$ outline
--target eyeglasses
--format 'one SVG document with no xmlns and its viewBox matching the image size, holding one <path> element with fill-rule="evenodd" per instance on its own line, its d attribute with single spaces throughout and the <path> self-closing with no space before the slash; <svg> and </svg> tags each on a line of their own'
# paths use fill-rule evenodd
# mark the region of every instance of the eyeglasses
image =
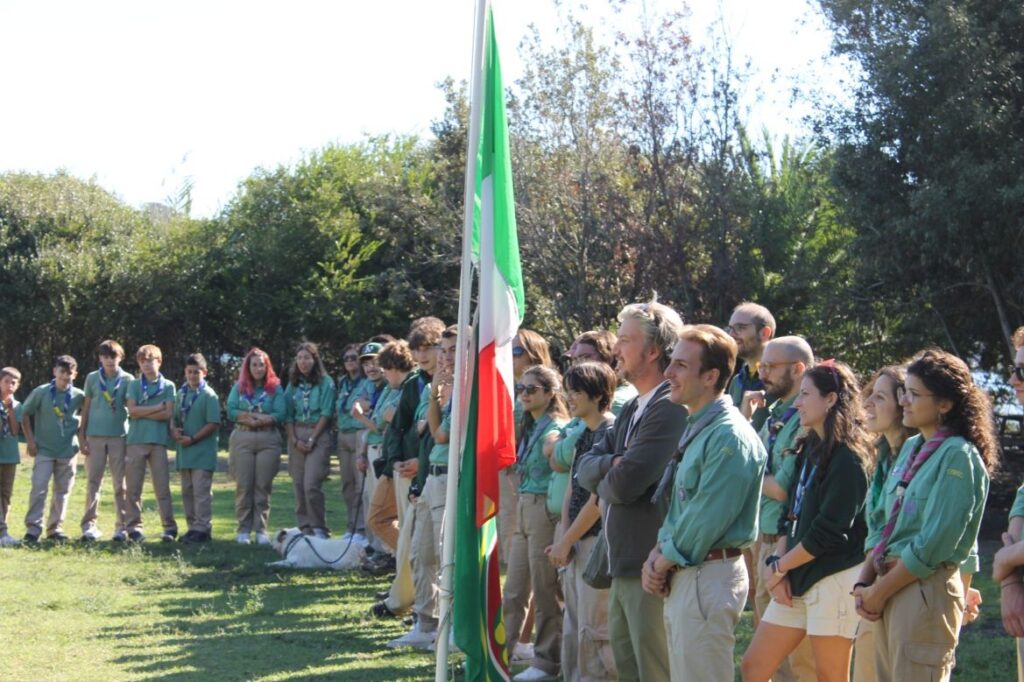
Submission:
<svg viewBox="0 0 1024 682">
<path fill-rule="evenodd" d="M 907 402 L 914 403 L 919 399 L 925 397 L 934 397 L 935 394 L 930 393 L 926 394 L 922 393 L 918 393 L 903 386 L 899 386 L 896 390 L 897 401 L 902 403 L 906 397 Z"/>
<path fill-rule="evenodd" d="M 541 390 L 541 386 L 537 385 L 515 384 L 515 393 L 517 394 L 524 393 L 529 396 L 533 395 L 540 390 Z"/>
<path fill-rule="evenodd" d="M 353 361 L 357 361 L 359 359 L 357 355 L 345 355 L 343 358 L 345 362 Z"/>
<path fill-rule="evenodd" d="M 738 323 L 736 324 L 729 324 L 725 326 L 725 331 L 731 334 L 739 334 L 752 327 L 755 327 L 759 330 L 763 326 L 756 323 Z"/>
<path fill-rule="evenodd" d="M 1011 376 L 1014 377 L 1019 381 L 1024 381 L 1024 366 L 1016 365 L 1011 371 Z"/>
<path fill-rule="evenodd" d="M 771 372 L 775 368 L 792 365 L 797 363 L 799 361 L 789 361 L 791 362 L 769 363 L 762 362 L 759 366 L 759 373 Z"/>
<path fill-rule="evenodd" d="M 521 346 L 512 346 L 512 353 L 513 357 L 520 357 L 525 354 L 525 349 Z"/>
</svg>

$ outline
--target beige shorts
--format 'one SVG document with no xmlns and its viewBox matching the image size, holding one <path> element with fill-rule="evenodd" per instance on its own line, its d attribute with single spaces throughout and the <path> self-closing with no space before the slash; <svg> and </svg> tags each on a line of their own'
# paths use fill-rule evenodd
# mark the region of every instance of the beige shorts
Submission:
<svg viewBox="0 0 1024 682">
<path fill-rule="evenodd" d="M 856 612 L 854 597 L 850 594 L 861 568 L 859 564 L 850 568 L 822 579 L 814 585 L 801 597 L 793 597 L 792 607 L 785 606 L 772 599 L 761 620 L 780 626 L 804 630 L 811 636 L 841 636 L 851 640 L 855 638 L 860 617 Z"/>
</svg>

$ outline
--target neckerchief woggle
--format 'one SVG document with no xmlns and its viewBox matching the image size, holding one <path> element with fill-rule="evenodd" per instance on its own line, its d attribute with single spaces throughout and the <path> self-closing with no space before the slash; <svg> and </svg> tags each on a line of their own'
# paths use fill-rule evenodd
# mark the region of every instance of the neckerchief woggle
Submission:
<svg viewBox="0 0 1024 682">
<path fill-rule="evenodd" d="M 250 410 L 258 413 L 262 413 L 262 405 L 266 400 L 268 396 L 265 388 L 253 386 L 253 392 L 242 396 L 250 406 Z M 255 397 L 258 389 L 260 393 L 258 398 Z"/>
<path fill-rule="evenodd" d="M 122 383 L 123 373 L 118 369 L 116 373 L 116 380 L 114 386 L 109 389 L 104 379 L 104 371 L 102 365 L 98 372 L 98 382 L 102 395 L 108 403 L 112 412 L 116 412 L 116 406 L 115 402 L 116 394 Z"/>
</svg>

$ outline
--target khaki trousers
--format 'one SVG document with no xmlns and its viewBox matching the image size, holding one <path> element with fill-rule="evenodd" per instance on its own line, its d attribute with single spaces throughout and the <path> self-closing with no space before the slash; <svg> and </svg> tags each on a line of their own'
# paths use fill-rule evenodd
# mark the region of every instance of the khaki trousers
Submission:
<svg viewBox="0 0 1024 682">
<path fill-rule="evenodd" d="M 379 480 L 373 469 L 373 462 L 381 456 L 381 445 L 369 445 L 364 442 L 368 465 L 362 497 L 362 511 L 363 517 L 366 521 L 365 526 L 365 535 L 370 546 L 376 551 L 393 552 L 395 548 L 387 546 L 374 532 L 370 520 L 372 499 Z M 364 431 L 364 440 L 366 432 Z"/>
<path fill-rule="evenodd" d="M 670 678 L 664 618 L 664 600 L 660 597 L 649 594 L 642 590 L 641 577 L 613 577 L 609 595 L 609 635 L 619 678 L 622 682 L 669 682 Z"/>
<path fill-rule="evenodd" d="M 705 562 L 698 566 L 678 570 L 671 578 L 671 588 L 664 604 L 664 619 L 668 646 L 671 677 L 673 682 L 697 682 L 733 679 L 735 667 L 734 658 L 735 630 L 747 598 L 749 584 L 745 565 L 741 556 Z"/>
<path fill-rule="evenodd" d="M 0 464 L 0 536 L 8 534 L 8 527 L 7 522 L 13 491 L 13 487 L 18 465 L 17 463 L 11 463 L 7 464 Z"/>
<path fill-rule="evenodd" d="M 270 503 L 274 480 L 280 469 L 282 445 L 279 431 L 275 429 L 255 431 L 236 428 L 232 431 L 229 441 L 229 472 L 236 483 L 235 508 L 238 534 L 266 533 L 269 527 Z"/>
<path fill-rule="evenodd" d="M 180 469 L 181 489 L 188 530 L 208 534 L 212 531 L 212 490 L 213 472 L 201 469 Z"/>
<path fill-rule="evenodd" d="M 447 474 L 438 476 L 432 475 L 427 477 L 422 495 L 418 498 L 414 506 L 414 516 L 411 546 L 411 556 L 415 594 L 413 609 L 417 614 L 421 630 L 428 632 L 434 631 L 437 625 L 438 613 L 437 595 L 440 589 L 439 572 L 441 553 L 441 534 L 443 524 L 447 478 Z"/>
<path fill-rule="evenodd" d="M 1024 682 L 1024 638 L 1016 638 L 1015 642 L 1017 654 L 1017 678 L 1018 682 Z"/>
<path fill-rule="evenodd" d="M 152 444 L 128 445 L 126 452 L 126 479 L 127 493 L 125 523 L 125 531 L 142 530 L 143 526 L 142 513 L 142 493 L 148 461 L 153 489 L 156 497 L 163 531 L 177 534 L 177 525 L 174 517 L 172 500 L 170 490 L 170 478 L 167 451 L 164 445 Z"/>
<path fill-rule="evenodd" d="M 813 650 L 809 637 L 805 636 L 797 647 L 782 663 L 780 667 L 772 676 L 773 682 L 816 682 L 817 678 Z M 771 596 L 762 580 L 756 580 L 756 586 L 754 604 L 758 618 L 762 617 L 771 600 Z M 755 548 L 755 570 L 759 570 L 765 563 L 766 558 L 773 554 L 775 546 L 774 542 L 758 542 Z M 873 658 L 871 665 L 873 671 Z"/>
<path fill-rule="evenodd" d="M 66 513 L 68 499 L 74 483 L 76 472 L 77 456 L 73 456 L 69 459 L 58 459 L 42 455 L 36 455 L 32 473 L 29 508 L 25 518 L 26 532 L 37 536 L 41 533 L 48 486 L 52 476 L 53 481 L 53 493 L 46 528 L 47 535 L 62 531 L 62 526 Z"/>
<path fill-rule="evenodd" d="M 330 462 L 330 438 L 328 433 L 321 433 L 313 445 L 312 451 L 308 453 L 300 452 L 297 447 L 289 442 L 288 451 L 288 470 L 292 479 L 295 498 L 295 510 L 297 525 L 303 532 L 309 532 L 316 528 L 327 530 L 325 502 L 322 486 L 327 476 Z M 314 425 L 294 423 L 294 431 L 297 439 L 304 440 L 312 436 L 315 429 Z"/>
<path fill-rule="evenodd" d="M 520 493 L 517 508 L 517 528 L 511 539 L 502 605 L 505 621 L 509 652 L 513 651 L 527 614 L 532 588 L 535 613 L 535 628 L 534 657 L 531 665 L 549 674 L 557 674 L 560 668 L 562 617 L 560 605 L 561 592 L 556 570 L 546 556 L 545 550 L 553 541 L 555 527 L 558 519 L 547 511 L 547 496 L 543 494 Z"/>
<path fill-rule="evenodd" d="M 888 601 L 874 630 L 876 673 L 879 682 L 909 682 L 949 680 L 955 660 L 955 651 L 965 605 L 963 586 L 957 567 L 951 564 L 943 564 L 928 578 L 916 581 L 905 587 Z"/>
<path fill-rule="evenodd" d="M 396 554 L 399 542 L 399 516 L 396 500 L 394 479 L 386 475 L 376 479 L 368 515 L 368 528 L 390 553 Z"/>
<path fill-rule="evenodd" d="M 862 618 L 858 624 L 854 647 L 852 673 L 852 682 L 874 682 L 876 678 L 874 632 L 874 623 Z"/>
<path fill-rule="evenodd" d="M 396 568 L 395 578 L 390 588 L 390 593 L 384 604 L 394 613 L 403 615 L 412 607 L 415 597 L 415 589 L 410 557 L 413 526 L 413 511 L 408 496 L 412 478 L 398 477 L 392 480 L 399 527 L 397 546 L 395 554 Z"/>
<path fill-rule="evenodd" d="M 562 585 L 564 605 L 561 658 L 563 679 L 567 682 L 601 682 L 618 680 L 608 632 L 608 609 L 609 591 L 594 589 L 585 583 L 582 577 L 591 553 L 597 542 L 597 535 L 580 539 L 574 546 L 572 558 L 562 575 Z"/>
<path fill-rule="evenodd" d="M 126 488 L 125 465 L 126 445 L 124 437 L 112 437 L 90 436 L 86 438 L 89 448 L 89 454 L 85 459 L 85 467 L 87 475 L 87 487 L 84 512 L 81 522 L 81 529 L 85 532 L 96 529 L 101 488 L 105 470 L 109 464 L 114 495 L 115 517 L 115 531 L 123 531 L 126 505 Z"/>
<path fill-rule="evenodd" d="M 365 533 L 365 512 L 362 508 L 362 499 L 360 493 L 360 488 L 363 482 L 364 474 L 358 471 L 356 464 L 357 457 L 360 451 L 363 431 L 337 432 L 337 450 L 342 487 L 342 494 L 346 508 L 346 530 L 350 533 Z"/>
<path fill-rule="evenodd" d="M 521 478 L 514 465 L 499 471 L 499 506 L 497 520 L 497 531 L 499 547 L 499 560 L 501 565 L 507 567 L 512 538 L 518 528 L 518 521 L 517 510 Z"/>
</svg>

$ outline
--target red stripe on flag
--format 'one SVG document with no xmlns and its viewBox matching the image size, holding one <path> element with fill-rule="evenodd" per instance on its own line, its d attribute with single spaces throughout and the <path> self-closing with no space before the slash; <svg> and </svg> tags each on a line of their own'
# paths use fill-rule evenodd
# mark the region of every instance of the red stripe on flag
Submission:
<svg viewBox="0 0 1024 682">
<path fill-rule="evenodd" d="M 510 393 L 497 369 L 495 343 L 491 342 L 480 351 L 477 370 L 478 385 L 477 474 L 477 523 L 478 527 L 496 514 L 499 501 L 499 489 L 498 472 L 515 462 L 515 433 L 513 411 Z"/>
</svg>

